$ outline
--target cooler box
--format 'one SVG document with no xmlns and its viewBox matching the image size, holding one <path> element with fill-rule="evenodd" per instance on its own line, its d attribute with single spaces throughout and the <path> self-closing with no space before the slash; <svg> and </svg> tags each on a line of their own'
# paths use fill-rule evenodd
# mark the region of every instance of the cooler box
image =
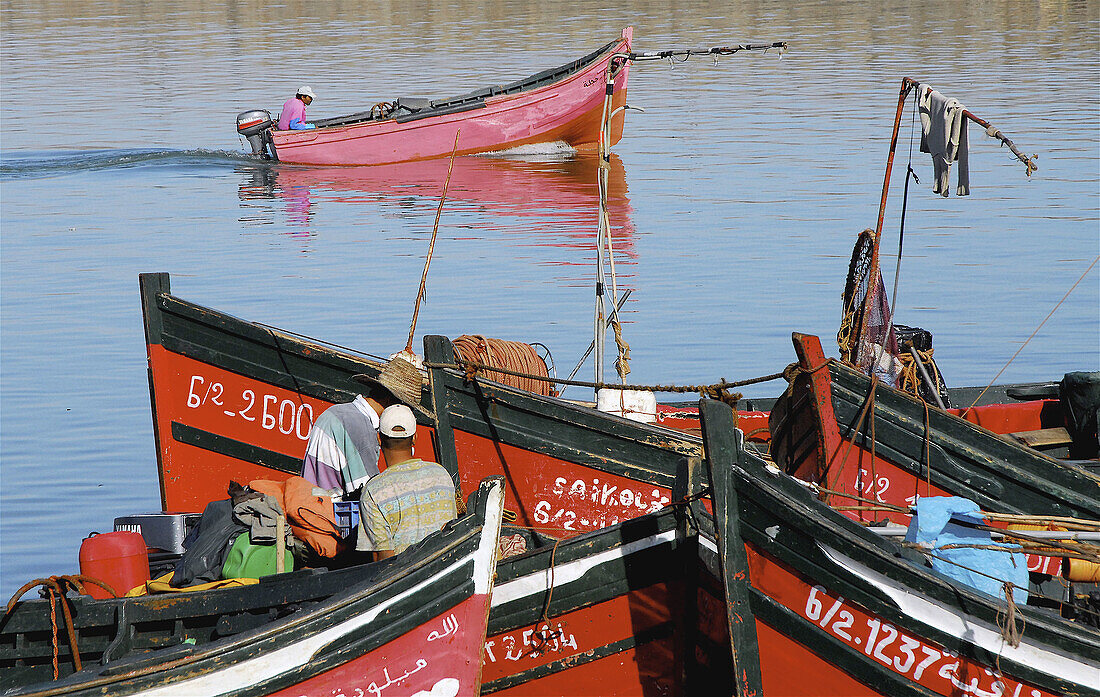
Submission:
<svg viewBox="0 0 1100 697">
<path fill-rule="evenodd" d="M 114 518 L 114 530 L 136 532 L 142 536 L 148 548 L 161 550 L 174 554 L 184 553 L 183 542 L 187 535 L 201 520 L 201 513 L 150 513 L 118 517 Z"/>
</svg>

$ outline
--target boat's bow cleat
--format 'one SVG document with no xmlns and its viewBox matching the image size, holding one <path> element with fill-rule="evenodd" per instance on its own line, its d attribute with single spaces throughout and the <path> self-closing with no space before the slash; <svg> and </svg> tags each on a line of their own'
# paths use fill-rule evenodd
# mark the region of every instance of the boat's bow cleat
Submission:
<svg viewBox="0 0 1100 697">
<path fill-rule="evenodd" d="M 251 145 L 253 154 L 266 159 L 272 159 L 267 149 L 270 141 L 269 129 L 274 126 L 270 113 L 266 110 L 260 109 L 253 109 L 239 113 L 236 119 L 236 126 L 238 134 L 245 137 Z"/>
</svg>

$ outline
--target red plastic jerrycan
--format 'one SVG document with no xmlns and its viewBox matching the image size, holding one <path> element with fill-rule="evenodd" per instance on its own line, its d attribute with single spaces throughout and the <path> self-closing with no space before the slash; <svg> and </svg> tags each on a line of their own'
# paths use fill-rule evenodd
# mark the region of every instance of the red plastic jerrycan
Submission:
<svg viewBox="0 0 1100 697">
<path fill-rule="evenodd" d="M 130 531 L 120 531 L 101 534 L 95 533 L 83 540 L 79 554 L 80 574 L 105 582 L 121 595 L 150 579 L 147 548 L 144 539 L 139 533 Z M 85 589 L 93 598 L 102 599 L 112 597 L 105 590 L 94 584 L 86 584 Z"/>
</svg>

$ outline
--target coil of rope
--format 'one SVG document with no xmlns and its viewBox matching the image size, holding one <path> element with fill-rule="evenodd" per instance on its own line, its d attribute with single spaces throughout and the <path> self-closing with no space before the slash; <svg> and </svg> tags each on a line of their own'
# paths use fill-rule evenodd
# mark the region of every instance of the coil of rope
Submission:
<svg viewBox="0 0 1100 697">
<path fill-rule="evenodd" d="M 463 335 L 452 341 L 457 359 L 470 364 L 478 364 L 489 369 L 485 372 L 485 378 L 520 389 L 544 396 L 555 396 L 553 382 L 549 380 L 549 373 L 545 362 L 538 354 L 532 345 L 521 342 L 503 340 L 477 335 Z M 504 369 L 497 372 L 491 368 Z"/>
<path fill-rule="evenodd" d="M 901 365 L 901 371 L 898 381 L 898 388 L 910 394 L 923 398 L 920 391 L 924 384 L 918 372 L 918 368 L 913 356 L 907 353 L 899 353 L 896 357 Z M 942 383 L 942 377 L 933 358 L 933 348 L 925 350 L 915 349 L 925 367 L 930 371 L 933 382 L 938 385 Z"/>
</svg>

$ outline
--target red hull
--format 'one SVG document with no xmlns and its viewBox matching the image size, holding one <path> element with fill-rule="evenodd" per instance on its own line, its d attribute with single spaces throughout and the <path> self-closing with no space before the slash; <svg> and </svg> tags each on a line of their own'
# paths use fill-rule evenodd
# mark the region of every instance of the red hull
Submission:
<svg viewBox="0 0 1100 697">
<path fill-rule="evenodd" d="M 273 697 L 300 697 L 304 695 L 335 695 L 380 694 L 389 686 L 392 692 L 415 697 L 435 697 L 439 695 L 453 695 L 457 697 L 476 697 L 480 694 L 481 664 L 476 659 L 482 651 L 482 637 L 477 630 L 484 627 L 489 609 L 489 595 L 473 595 L 456 607 L 379 648 L 331 670 L 277 692 L 271 693 Z"/>
<path fill-rule="evenodd" d="M 830 642 L 842 642 L 850 649 L 860 650 L 870 659 L 883 665 L 911 683 L 946 697 L 977 694 L 1002 695 L 1009 697 L 1054 697 L 1053 694 L 999 674 L 993 666 L 986 666 L 956 655 L 944 647 L 919 636 L 909 636 L 885 619 L 807 579 L 751 544 L 746 544 L 753 587 L 812 624 L 813 632 L 801 633 L 795 638 L 783 634 L 761 622 L 757 622 L 764 693 L 768 695 L 842 696 L 871 695 L 891 696 L 874 687 L 860 683 L 818 653 Z"/>
<path fill-rule="evenodd" d="M 664 636 L 595 660 L 585 659 L 602 647 L 619 642 L 627 642 L 669 623 L 672 619 L 669 609 L 672 600 L 670 590 L 662 584 L 616 597 L 611 600 L 554 617 L 550 621 L 552 638 L 536 648 L 535 627 L 489 636 L 486 645 L 483 679 L 486 683 L 564 660 L 577 664 L 568 668 L 494 693 L 502 695 L 532 697 L 551 695 L 571 695 L 642 696 L 654 694 L 672 694 L 678 691 L 679 679 L 675 672 L 676 653 L 672 635 Z"/>
</svg>

